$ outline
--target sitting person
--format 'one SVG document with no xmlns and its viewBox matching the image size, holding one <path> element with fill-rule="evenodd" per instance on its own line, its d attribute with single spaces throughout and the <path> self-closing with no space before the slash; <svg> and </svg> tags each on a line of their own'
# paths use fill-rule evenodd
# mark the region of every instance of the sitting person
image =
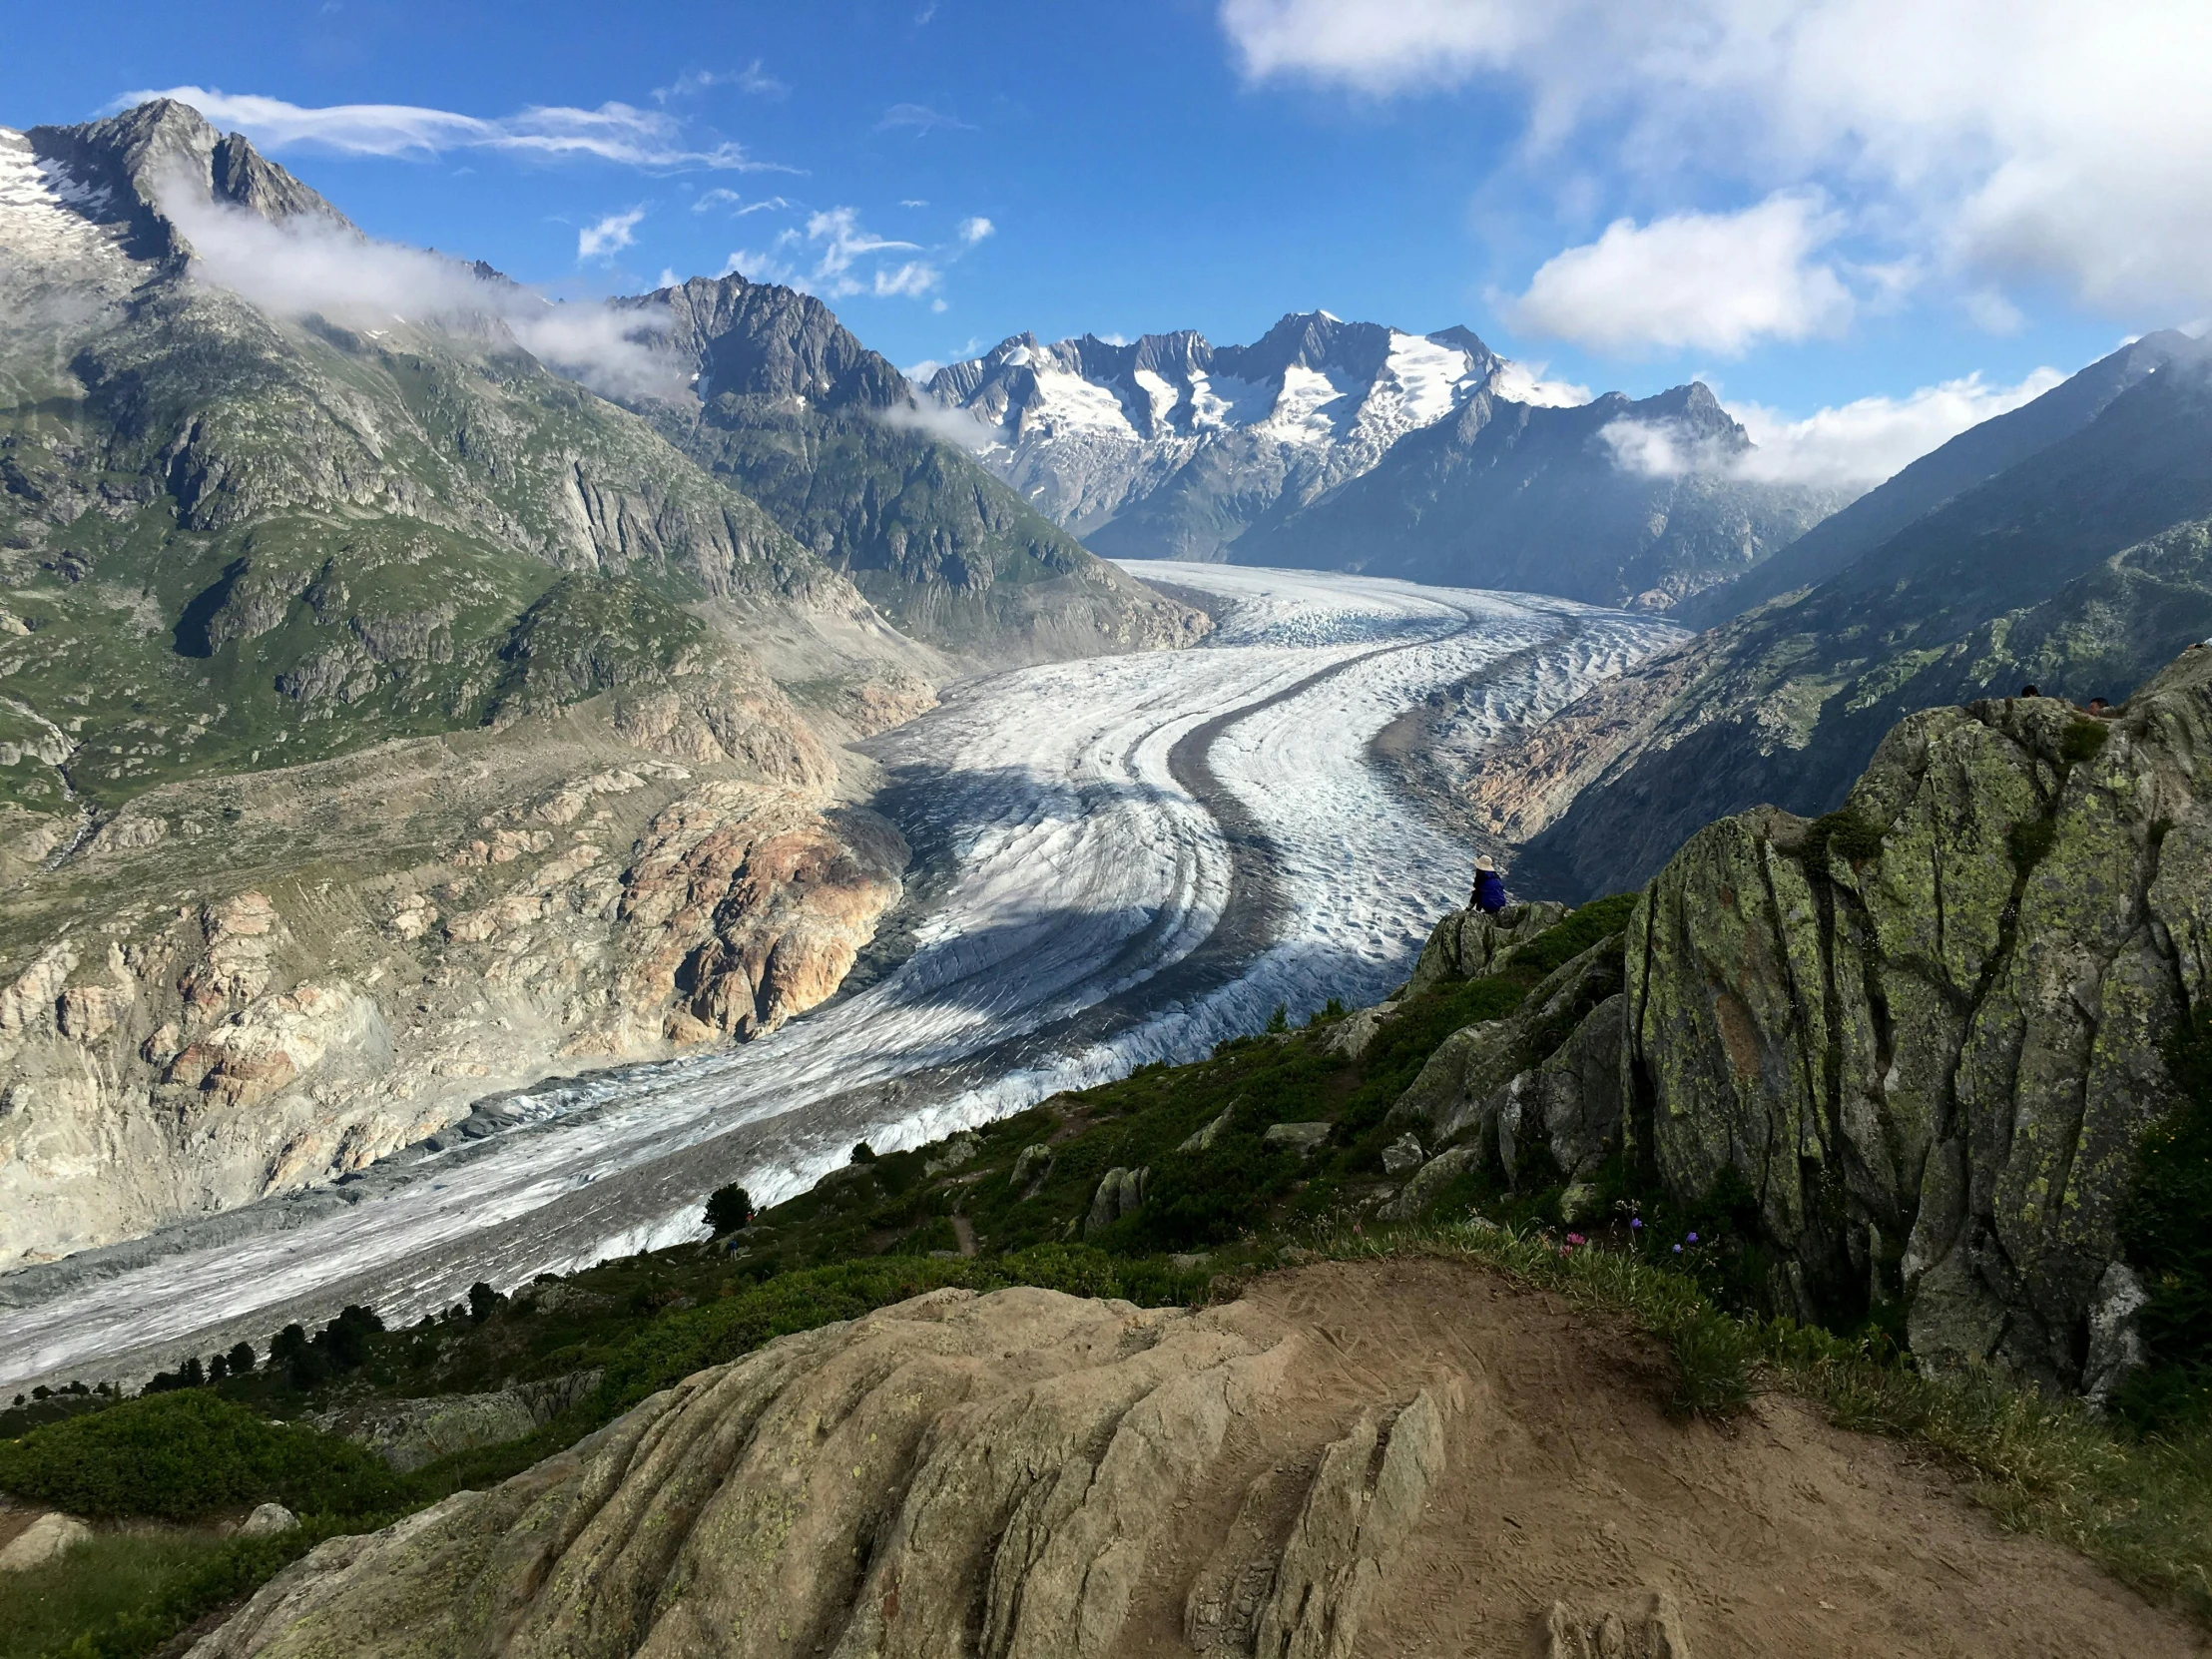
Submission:
<svg viewBox="0 0 2212 1659">
<path fill-rule="evenodd" d="M 1476 860 L 1474 885 L 1469 900 L 1469 908 L 1477 908 L 1489 915 L 1496 916 L 1506 908 L 1507 900 L 1505 885 L 1491 858 L 1481 854 Z"/>
</svg>

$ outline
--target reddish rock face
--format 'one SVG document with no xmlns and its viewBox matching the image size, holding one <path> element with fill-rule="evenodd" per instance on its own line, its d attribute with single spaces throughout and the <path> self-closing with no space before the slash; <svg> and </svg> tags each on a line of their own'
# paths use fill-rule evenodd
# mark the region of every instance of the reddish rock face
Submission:
<svg viewBox="0 0 2212 1659">
<path fill-rule="evenodd" d="M 649 827 L 627 880 L 620 915 L 630 925 L 618 995 L 626 1020 L 639 1026 L 658 1015 L 661 1035 L 678 1044 L 763 1034 L 831 995 L 897 895 L 906 850 L 883 825 L 832 822 L 792 794 L 733 784 L 712 784 L 666 809 Z"/>
</svg>

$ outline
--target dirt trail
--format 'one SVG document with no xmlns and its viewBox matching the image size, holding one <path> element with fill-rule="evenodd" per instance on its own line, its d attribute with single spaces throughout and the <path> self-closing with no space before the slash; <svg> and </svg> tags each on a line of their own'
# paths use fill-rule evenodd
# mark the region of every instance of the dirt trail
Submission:
<svg viewBox="0 0 2212 1659">
<path fill-rule="evenodd" d="M 1851 1656 L 2036 1659 L 2207 1654 L 2212 1646 L 2179 1616 L 2157 1609 L 2065 1548 L 2001 1532 L 1949 1476 L 1894 1441 L 1833 1428 L 1802 1401 L 1769 1395 L 1729 1427 L 1675 1420 L 1663 1409 L 1669 1368 L 1655 1344 L 1607 1331 L 1553 1296 L 1512 1288 L 1487 1273 L 1443 1261 L 1313 1266 L 1259 1282 L 1244 1299 L 1256 1327 L 1279 1323 L 1305 1338 L 1303 1368 L 1277 1413 L 1234 1434 L 1202 1500 L 1183 1512 L 1176 1546 L 1158 1552 L 1122 1651 L 1187 1657 L 1181 1611 L 1191 1569 L 1225 1533 L 1250 1480 L 1271 1464 L 1305 1469 L 1366 1405 L 1458 1381 L 1466 1404 L 1450 1418 L 1448 1469 L 1387 1578 L 1356 1650 L 1365 1659 L 1509 1659 L 1545 1653 L 1543 1623 L 1555 1599 L 1588 1617 L 1640 1614 L 1656 1589 L 1675 1597 L 1694 1659 Z M 1304 1480 L 1281 1482 L 1294 1501 Z"/>
</svg>

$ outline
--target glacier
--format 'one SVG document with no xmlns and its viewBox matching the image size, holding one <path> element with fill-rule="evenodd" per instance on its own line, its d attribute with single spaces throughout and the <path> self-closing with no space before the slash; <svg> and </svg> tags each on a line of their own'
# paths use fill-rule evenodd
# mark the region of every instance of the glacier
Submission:
<svg viewBox="0 0 2212 1659">
<path fill-rule="evenodd" d="M 399 1321 L 448 1305 L 477 1279 L 499 1286 L 701 1236 L 703 1195 L 734 1179 L 768 1205 L 808 1188 L 864 1139 L 882 1151 L 921 1144 L 1156 1060 L 1185 1061 L 1261 1024 L 1278 1004 L 1303 1017 L 1332 997 L 1371 1003 L 1402 979 L 1434 915 L 1462 898 L 1472 853 L 1420 816 L 1368 751 L 1382 727 L 1433 692 L 1473 681 L 1471 746 L 1505 724 L 1538 715 L 1684 637 L 1664 622 L 1553 599 L 1316 573 L 1140 560 L 1133 572 L 1205 597 L 1220 625 L 1202 648 L 1052 664 L 969 682 L 937 710 L 870 746 L 893 778 L 916 843 L 937 846 L 940 870 L 916 884 L 905 955 L 866 983 L 757 1043 L 560 1082 L 480 1105 L 465 1137 L 437 1152 L 402 1154 L 331 1190 L 280 1198 L 0 1278 L 0 1382 L 138 1374 L 357 1302 Z"/>
</svg>

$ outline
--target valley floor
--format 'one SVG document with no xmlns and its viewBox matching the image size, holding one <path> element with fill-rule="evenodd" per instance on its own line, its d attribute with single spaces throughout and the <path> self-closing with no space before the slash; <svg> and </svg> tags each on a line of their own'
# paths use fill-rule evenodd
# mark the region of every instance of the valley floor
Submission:
<svg viewBox="0 0 2212 1659">
<path fill-rule="evenodd" d="M 487 1134 L 432 1155 L 391 1158 L 331 1194 L 277 1200 L 0 1280 L 0 1382 L 155 1370 L 181 1349 L 265 1334 L 275 1313 L 313 1320 L 355 1301 L 404 1318 L 444 1305 L 477 1278 L 502 1285 L 695 1236 L 702 1194 L 737 1179 L 768 1203 L 811 1186 L 861 1139 L 885 1149 L 919 1144 L 1155 1059 L 1187 1059 L 1263 1022 L 1271 1008 L 1374 1001 L 1402 976 L 1432 917 L 1459 896 L 1468 852 L 1412 813 L 1368 756 L 1370 742 L 1409 706 L 1497 666 L 1481 707 L 1497 723 L 1553 706 L 1674 639 L 1665 625 L 1559 601 L 1310 573 L 1146 564 L 1143 573 L 1218 597 L 1226 614 L 1206 648 L 1055 664 L 981 681 L 877 744 L 912 840 L 938 863 L 919 914 L 898 918 L 912 951 L 856 992 L 764 1040 L 697 1059 L 606 1073 L 478 1110 Z"/>
</svg>

